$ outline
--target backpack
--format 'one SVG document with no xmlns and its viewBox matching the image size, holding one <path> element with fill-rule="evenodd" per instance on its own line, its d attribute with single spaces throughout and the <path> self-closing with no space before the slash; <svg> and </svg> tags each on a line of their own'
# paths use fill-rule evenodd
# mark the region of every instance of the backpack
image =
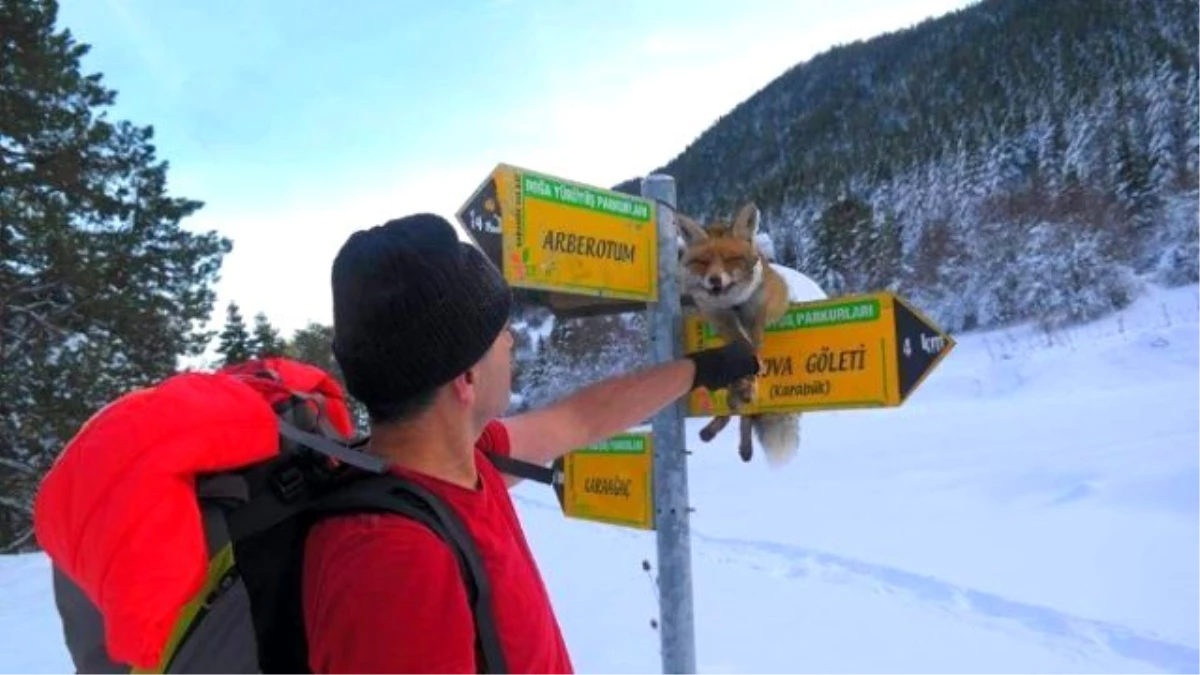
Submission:
<svg viewBox="0 0 1200 675">
<path fill-rule="evenodd" d="M 360 450 L 368 439 L 349 440 L 353 429 L 340 387 L 325 371 L 290 359 L 273 357 L 248 361 L 210 373 L 182 373 L 118 398 L 87 421 L 65 448 L 39 487 L 34 510 L 35 534 L 51 562 L 54 594 L 70 656 L 80 672 L 310 672 L 301 601 L 301 575 L 305 535 L 319 519 L 345 513 L 384 512 L 410 518 L 428 527 L 452 547 L 459 562 L 476 625 L 476 663 L 485 672 L 505 672 L 505 664 L 490 609 L 490 584 L 468 531 L 446 504 L 421 486 L 388 472 L 384 461 Z M 541 480 L 543 468 L 496 455 L 497 465 Z"/>
</svg>

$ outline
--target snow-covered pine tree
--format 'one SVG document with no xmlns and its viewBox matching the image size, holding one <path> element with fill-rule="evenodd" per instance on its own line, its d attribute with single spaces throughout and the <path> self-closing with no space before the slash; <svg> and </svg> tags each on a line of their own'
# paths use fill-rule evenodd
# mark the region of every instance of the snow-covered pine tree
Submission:
<svg viewBox="0 0 1200 675">
<path fill-rule="evenodd" d="M 1152 161 L 1149 179 L 1151 190 L 1160 198 L 1188 186 L 1187 167 L 1187 131 L 1186 88 L 1180 79 L 1180 75 L 1167 60 L 1163 60 L 1141 81 L 1140 96 L 1145 100 L 1148 154 Z"/>
<path fill-rule="evenodd" d="M 1186 173 L 1183 179 L 1189 186 L 1195 186 L 1200 172 L 1200 82 L 1200 76 L 1194 64 L 1188 69 L 1184 82 L 1186 89 L 1184 95 L 1184 109 L 1186 113 L 1184 121 L 1184 131 L 1186 147 Z"/>
<path fill-rule="evenodd" d="M 1168 286 L 1175 286 L 1200 281 L 1200 228 L 1197 224 L 1196 207 L 1200 194 L 1196 189 L 1192 191 L 1168 198 L 1164 212 L 1165 228 L 1161 237 L 1157 240 L 1155 249 L 1158 253 L 1154 275 L 1155 280 Z"/>
<path fill-rule="evenodd" d="M 1119 261 L 1109 232 L 1076 222 L 1057 223 L 1044 221 L 1030 226 L 1027 257 L 1029 261 L 1016 285 L 1019 307 L 1025 318 L 1033 318 L 1046 328 L 1056 328 L 1094 318 L 1115 309 L 1127 306 L 1132 300 L 1136 287 L 1131 268 Z"/>
</svg>

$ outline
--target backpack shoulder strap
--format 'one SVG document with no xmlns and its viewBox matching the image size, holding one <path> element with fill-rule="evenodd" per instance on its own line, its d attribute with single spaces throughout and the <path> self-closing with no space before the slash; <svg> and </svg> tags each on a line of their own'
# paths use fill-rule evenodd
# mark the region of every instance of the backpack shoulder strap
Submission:
<svg viewBox="0 0 1200 675">
<path fill-rule="evenodd" d="M 520 478 L 524 478 L 548 485 L 552 487 L 563 483 L 563 473 L 555 467 L 548 467 L 529 462 L 492 452 L 485 452 L 485 456 L 499 471 Z"/>
<path fill-rule="evenodd" d="M 466 585 L 476 628 L 476 649 L 478 662 L 488 673 L 505 673 L 507 669 L 491 609 L 491 587 L 480 555 L 466 527 L 448 505 L 430 491 L 405 478 L 388 473 L 380 475 L 367 475 L 317 501 L 308 510 L 317 518 L 347 513 L 379 512 L 395 514 L 410 518 L 426 526 L 450 545 L 456 556 Z"/>
</svg>

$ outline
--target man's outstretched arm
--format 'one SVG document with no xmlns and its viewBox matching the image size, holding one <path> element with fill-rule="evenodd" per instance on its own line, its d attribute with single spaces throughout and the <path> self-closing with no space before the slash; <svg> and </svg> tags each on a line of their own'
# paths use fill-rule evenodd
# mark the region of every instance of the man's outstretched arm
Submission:
<svg viewBox="0 0 1200 675">
<path fill-rule="evenodd" d="M 505 419 L 513 458 L 542 465 L 546 465 L 569 451 L 598 442 L 643 422 L 696 387 L 720 389 L 743 377 L 758 373 L 759 365 L 754 353 L 738 341 L 729 345 L 690 354 L 684 358 L 596 382 L 544 408 L 527 412 Z"/>
</svg>

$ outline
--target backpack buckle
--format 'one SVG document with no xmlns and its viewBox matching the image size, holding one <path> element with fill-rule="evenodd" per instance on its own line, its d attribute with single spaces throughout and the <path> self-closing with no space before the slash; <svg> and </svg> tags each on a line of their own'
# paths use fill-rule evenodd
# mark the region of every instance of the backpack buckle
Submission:
<svg viewBox="0 0 1200 675">
<path fill-rule="evenodd" d="M 296 465 L 289 465 L 274 473 L 271 483 L 274 492 L 283 502 L 288 503 L 295 501 L 301 494 L 305 485 L 304 473 Z"/>
</svg>

